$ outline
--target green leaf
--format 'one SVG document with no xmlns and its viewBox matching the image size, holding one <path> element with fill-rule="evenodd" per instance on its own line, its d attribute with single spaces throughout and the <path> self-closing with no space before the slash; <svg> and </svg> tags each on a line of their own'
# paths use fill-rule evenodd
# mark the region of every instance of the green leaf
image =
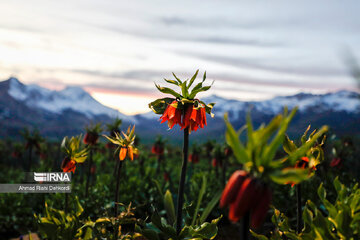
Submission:
<svg viewBox="0 0 360 240">
<path fill-rule="evenodd" d="M 67 143 L 69 140 L 67 136 L 65 137 L 64 137 L 62 141 L 61 146 L 62 149 L 66 149 Z"/>
<path fill-rule="evenodd" d="M 181 83 L 182 85 L 182 81 L 176 76 L 174 72 L 172 72 L 173 75 L 180 85 Z"/>
<path fill-rule="evenodd" d="M 262 235 L 256 233 L 250 229 L 250 234 L 251 232 L 252 236 L 259 240 L 268 240 L 268 238 L 266 236 Z"/>
<path fill-rule="evenodd" d="M 79 201 L 78 197 L 76 195 L 75 200 L 75 208 L 76 206 L 75 211 L 75 213 L 78 218 L 81 214 L 82 214 L 84 210 Z"/>
<path fill-rule="evenodd" d="M 290 165 L 294 165 L 297 160 L 306 155 L 307 151 L 315 144 L 316 140 L 320 137 L 326 132 L 328 131 L 328 127 L 327 126 L 323 126 L 317 133 L 313 135 L 313 137 L 304 144 L 297 149 L 296 151 L 292 152 L 289 156 L 289 163 Z"/>
<path fill-rule="evenodd" d="M 89 228 L 89 226 L 86 230 L 83 240 L 89 240 L 93 239 L 93 235 L 92 232 L 93 232 L 92 228 Z"/>
<path fill-rule="evenodd" d="M 198 69 L 190 80 L 188 85 L 187 88 L 190 88 L 196 78 L 198 74 L 199 70 Z"/>
<path fill-rule="evenodd" d="M 156 88 L 161 92 L 166 94 L 170 94 L 174 96 L 176 98 L 180 98 L 181 96 L 180 94 L 171 89 L 166 87 L 162 87 L 156 84 L 155 83 Z"/>
<path fill-rule="evenodd" d="M 167 190 L 164 196 L 164 204 L 166 212 L 168 218 L 168 222 L 171 226 L 172 225 L 174 224 L 176 220 L 175 209 L 171 192 L 168 190 Z"/>
<path fill-rule="evenodd" d="M 284 151 L 289 154 L 290 154 L 296 150 L 297 148 L 293 141 L 289 139 L 289 138 L 286 134 L 285 137 L 283 144 Z"/>
<path fill-rule="evenodd" d="M 337 215 L 337 210 L 326 198 L 326 192 L 323 186 L 323 183 L 321 183 L 317 191 L 320 199 L 323 203 L 325 207 L 329 213 L 330 216 L 333 217 Z"/>
<path fill-rule="evenodd" d="M 179 83 L 177 81 L 173 80 L 169 80 L 164 78 L 165 81 L 171 84 L 173 84 L 179 86 Z"/>
<path fill-rule="evenodd" d="M 205 193 L 207 184 L 207 180 L 205 175 L 203 175 L 202 178 L 202 185 L 200 190 L 199 193 L 196 206 L 195 209 L 194 215 L 193 216 L 191 225 L 195 225 L 195 224 L 197 217 L 198 213 L 202 200 L 203 197 Z"/>
<path fill-rule="evenodd" d="M 307 134 L 311 127 L 311 125 L 309 125 L 302 136 L 301 139 L 302 144 L 305 144 L 307 140 Z"/>
<path fill-rule="evenodd" d="M 239 138 L 239 136 L 229 121 L 228 118 L 227 114 L 224 115 L 224 119 L 226 126 L 226 131 L 225 136 L 227 144 L 231 147 L 234 154 L 234 155 L 239 162 L 243 164 L 248 162 L 251 161 L 248 155 L 247 154 L 246 150 L 241 142 Z"/>
<path fill-rule="evenodd" d="M 187 82 L 186 81 L 184 82 L 180 85 L 181 87 L 182 95 L 184 98 L 188 98 L 189 92 L 188 94 L 188 89 L 186 84 Z"/>
<path fill-rule="evenodd" d="M 96 223 L 100 223 L 111 222 L 110 218 L 106 217 L 101 217 L 103 218 L 99 218 L 94 222 Z"/>
<path fill-rule="evenodd" d="M 279 184 L 285 184 L 292 183 L 297 184 L 311 177 L 312 175 L 309 171 L 308 169 L 288 168 L 284 168 L 286 169 L 272 171 L 269 175 L 272 181 Z"/>
<path fill-rule="evenodd" d="M 221 190 L 217 192 L 212 199 L 205 208 L 203 212 L 200 217 L 200 224 L 204 223 L 205 222 L 207 218 L 210 214 L 213 209 L 218 203 L 220 199 L 222 194 L 222 190 Z"/>
<path fill-rule="evenodd" d="M 163 99 L 158 99 L 152 102 L 148 105 L 151 110 L 157 114 L 163 114 L 168 105 L 172 103 L 175 99 L 173 98 L 161 98 Z"/>
<path fill-rule="evenodd" d="M 275 155 L 277 150 L 283 142 L 285 134 L 286 131 L 290 122 L 294 116 L 297 110 L 297 108 L 294 108 L 289 115 L 289 116 L 284 119 L 283 120 L 277 133 L 269 145 L 265 147 L 265 150 L 264 150 L 262 159 L 264 159 L 264 165 L 268 165 Z"/>
<path fill-rule="evenodd" d="M 203 92 L 209 90 L 211 87 L 213 83 L 212 81 L 212 84 L 209 86 L 202 87 L 198 89 L 195 90 L 193 89 L 190 94 L 189 97 L 191 99 L 195 98 L 195 97 L 199 92 Z"/>
<path fill-rule="evenodd" d="M 333 181 L 335 189 L 338 195 L 340 193 L 343 187 L 338 178 L 338 176 L 334 179 L 334 183 Z"/>
<path fill-rule="evenodd" d="M 208 239 L 213 239 L 216 237 L 218 229 L 217 226 L 218 221 L 223 217 L 221 216 L 218 218 L 211 221 L 213 222 L 209 223 L 207 222 L 202 224 L 200 227 L 194 228 L 190 227 L 190 233 L 193 238 Z"/>
<path fill-rule="evenodd" d="M 157 189 L 161 197 L 162 196 L 164 195 L 162 191 L 162 189 L 159 182 L 157 180 L 153 179 L 152 181 L 154 182 Z"/>
</svg>

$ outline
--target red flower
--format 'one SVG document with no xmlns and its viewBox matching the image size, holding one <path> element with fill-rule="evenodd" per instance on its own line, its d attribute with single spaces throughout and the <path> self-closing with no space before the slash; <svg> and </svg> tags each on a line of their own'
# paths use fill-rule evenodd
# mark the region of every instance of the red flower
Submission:
<svg viewBox="0 0 360 240">
<path fill-rule="evenodd" d="M 90 170 L 90 171 L 92 175 L 95 174 L 96 170 L 96 166 L 94 165 L 93 165 Z"/>
<path fill-rule="evenodd" d="M 308 157 L 303 157 L 298 161 L 296 162 L 295 167 L 295 168 L 299 168 L 304 169 L 308 168 L 309 162 L 309 161 Z M 316 167 L 314 166 L 310 169 L 315 170 L 316 170 Z"/>
<path fill-rule="evenodd" d="M 164 152 L 164 148 L 161 144 L 155 143 L 152 147 L 151 152 L 154 154 L 158 155 L 162 155 Z"/>
<path fill-rule="evenodd" d="M 166 121 L 168 121 L 168 125 L 170 129 L 174 127 L 174 125 L 178 124 L 178 125 L 182 126 L 181 120 L 182 114 L 181 109 L 177 108 L 177 106 L 178 102 L 175 100 L 170 104 L 168 105 L 163 114 L 160 118 L 162 120 L 161 123 L 163 123 Z"/>
<path fill-rule="evenodd" d="M 40 159 L 44 160 L 48 157 L 47 156 L 45 153 L 41 152 L 40 153 Z"/>
<path fill-rule="evenodd" d="M 226 157 L 230 157 L 232 154 L 233 153 L 231 148 L 230 147 L 226 147 L 224 151 Z"/>
<path fill-rule="evenodd" d="M 84 144 L 93 145 L 95 145 L 97 141 L 99 136 L 98 135 L 98 134 L 90 132 L 87 132 L 86 135 L 85 135 L 83 140 Z"/>
<path fill-rule="evenodd" d="M 181 131 L 182 130 L 188 127 L 189 127 L 189 132 L 193 131 L 197 131 L 198 127 L 203 128 L 205 124 L 206 126 L 207 124 L 206 117 L 206 113 L 205 106 L 199 103 L 199 107 L 197 108 L 192 104 L 188 106 L 185 112 L 184 118 L 183 119 Z"/>
<path fill-rule="evenodd" d="M 116 146 L 112 143 L 108 142 L 107 144 L 106 142 L 105 148 L 110 149 L 116 148 L 114 147 Z"/>
<path fill-rule="evenodd" d="M 342 166 L 342 162 L 343 162 L 341 158 L 333 158 L 330 164 L 330 167 L 335 167 L 340 168 Z"/>
<path fill-rule="evenodd" d="M 76 163 L 75 161 L 70 159 L 69 157 L 65 157 L 61 165 L 61 167 L 64 173 L 65 172 L 73 172 L 74 174 L 76 167 Z"/>
<path fill-rule="evenodd" d="M 297 161 L 294 167 L 294 168 L 298 168 L 305 169 L 309 168 L 309 158 L 307 157 L 302 157 L 301 159 Z M 311 171 L 315 171 L 316 170 L 316 166 L 312 166 L 309 170 Z M 294 187 L 295 185 L 296 184 L 292 182 L 289 182 L 285 184 L 291 184 L 291 187 Z"/>
<path fill-rule="evenodd" d="M 222 163 L 220 159 L 216 158 L 213 158 L 212 161 L 212 166 L 215 167 L 220 167 L 221 168 L 222 167 Z"/>
<path fill-rule="evenodd" d="M 249 176 L 247 172 L 240 170 L 238 170 L 231 176 L 222 194 L 220 201 L 220 207 L 230 206 L 229 213 L 229 219 L 234 222 L 239 221 L 247 212 L 251 212 L 251 226 L 254 228 L 258 227 L 263 221 L 269 208 L 271 201 L 272 194 L 269 188 L 258 180 Z"/>
<path fill-rule="evenodd" d="M 136 156 L 136 154 L 134 154 L 134 151 L 134 150 L 132 146 L 125 147 L 127 146 L 124 146 L 120 148 L 119 156 L 119 160 L 122 161 L 124 160 L 127 155 L 129 157 L 132 162 L 134 158 L 134 155 Z"/>
<path fill-rule="evenodd" d="M 170 179 L 170 176 L 168 172 L 165 172 L 163 176 L 164 176 L 164 179 L 167 183 Z"/>
<path fill-rule="evenodd" d="M 194 163 L 198 163 L 199 161 L 199 154 L 197 153 L 192 153 L 194 154 L 190 154 L 188 160 L 190 162 Z"/>
<path fill-rule="evenodd" d="M 234 201 L 236 197 L 236 194 L 243 182 L 248 175 L 248 173 L 244 171 L 240 170 L 238 170 L 234 172 L 230 178 L 222 194 L 220 201 L 220 207 L 222 208 L 226 206 Z"/>
<path fill-rule="evenodd" d="M 13 151 L 11 155 L 13 158 L 20 158 L 22 156 L 21 152 L 15 151 Z"/>
</svg>

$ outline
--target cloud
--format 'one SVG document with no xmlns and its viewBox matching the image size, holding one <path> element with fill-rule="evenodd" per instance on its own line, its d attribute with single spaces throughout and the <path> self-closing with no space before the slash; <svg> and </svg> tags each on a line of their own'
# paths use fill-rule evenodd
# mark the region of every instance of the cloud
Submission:
<svg viewBox="0 0 360 240">
<path fill-rule="evenodd" d="M 337 68 L 313 66 L 289 66 L 289 63 L 286 67 L 276 63 L 269 65 L 259 63 L 259 59 L 255 59 L 236 57 L 230 57 L 226 56 L 203 53 L 187 52 L 178 52 L 176 53 L 180 54 L 194 57 L 205 60 L 232 66 L 243 69 L 246 68 L 263 70 L 273 72 L 284 73 L 304 76 L 337 77 L 343 77 L 347 74 L 341 69 Z"/>
</svg>

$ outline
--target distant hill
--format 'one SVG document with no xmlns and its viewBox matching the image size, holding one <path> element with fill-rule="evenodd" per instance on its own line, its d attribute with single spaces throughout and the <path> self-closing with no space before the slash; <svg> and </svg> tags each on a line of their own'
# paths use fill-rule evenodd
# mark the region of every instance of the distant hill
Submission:
<svg viewBox="0 0 360 240">
<path fill-rule="evenodd" d="M 75 135 L 83 132 L 84 127 L 91 122 L 110 122 L 113 118 L 118 117 L 124 120 L 124 128 L 129 124 L 136 124 L 136 132 L 144 142 L 151 141 L 157 134 L 161 134 L 177 142 L 181 141 L 182 136 L 177 129 L 168 132 L 166 124 L 159 124 L 159 116 L 151 112 L 134 116 L 127 116 L 114 109 L 105 106 L 98 102 L 86 91 L 78 87 L 68 87 L 61 91 L 54 91 L 35 85 L 25 85 L 15 78 L 11 78 L 5 81 L 0 82 L 0 137 L 19 137 L 19 130 L 26 126 L 36 127 L 46 136 L 59 139 L 66 135 Z M 278 97 L 264 101 L 255 101 L 247 102 L 223 98 L 215 95 L 205 98 L 205 102 L 215 102 L 214 118 L 208 118 L 208 126 L 192 134 L 192 140 L 203 140 L 208 138 L 223 139 L 224 131 L 223 114 L 228 111 L 231 122 L 239 129 L 245 122 L 245 116 L 250 109 L 255 126 L 268 122 L 275 115 L 281 112 L 285 106 L 292 108 L 299 105 L 299 110 L 289 129 L 289 135 L 302 133 L 310 122 L 314 128 L 325 124 L 329 125 L 332 131 L 338 135 L 355 134 L 360 134 L 360 97 L 359 93 L 347 91 L 338 92 L 318 95 L 303 93 L 285 97 Z"/>
</svg>

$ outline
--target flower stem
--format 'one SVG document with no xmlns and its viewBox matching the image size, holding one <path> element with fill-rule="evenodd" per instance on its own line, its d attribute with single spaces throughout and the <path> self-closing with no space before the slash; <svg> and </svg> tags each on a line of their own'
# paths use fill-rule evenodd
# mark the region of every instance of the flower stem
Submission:
<svg viewBox="0 0 360 240">
<path fill-rule="evenodd" d="M 68 193 L 65 193 L 65 214 L 67 214 L 68 210 Z"/>
<path fill-rule="evenodd" d="M 32 145 L 30 145 L 29 148 L 29 159 L 28 166 L 27 169 L 28 167 L 27 171 L 30 172 L 32 165 Z"/>
<path fill-rule="evenodd" d="M 302 185 L 298 184 L 296 186 L 296 190 L 297 206 L 297 233 L 300 233 L 302 228 L 302 213 L 301 194 L 301 186 Z"/>
<path fill-rule="evenodd" d="M 117 217 L 118 215 L 118 203 L 117 205 L 118 201 L 119 193 L 120 177 L 121 170 L 123 162 L 124 161 L 119 161 L 117 174 L 116 178 L 117 178 L 116 188 L 115 195 L 115 205 L 114 216 Z"/>
<path fill-rule="evenodd" d="M 176 230 L 177 234 L 179 235 L 182 225 L 182 212 L 184 197 L 184 190 L 186 174 L 188 154 L 189 136 L 189 129 L 187 126 L 184 131 L 183 153 L 183 160 L 181 174 L 179 184 L 178 194 L 177 205 L 177 211 Z"/>
<path fill-rule="evenodd" d="M 87 175 L 86 184 L 86 188 L 85 197 L 89 196 L 88 195 L 88 193 L 90 181 L 91 167 L 93 163 L 93 159 L 92 154 L 93 156 L 93 151 L 92 147 L 90 147 L 89 162 Z"/>
<path fill-rule="evenodd" d="M 223 161 L 222 176 L 222 182 L 224 188 L 226 184 L 226 177 L 227 163 L 227 159 L 226 157 Z"/>
</svg>

